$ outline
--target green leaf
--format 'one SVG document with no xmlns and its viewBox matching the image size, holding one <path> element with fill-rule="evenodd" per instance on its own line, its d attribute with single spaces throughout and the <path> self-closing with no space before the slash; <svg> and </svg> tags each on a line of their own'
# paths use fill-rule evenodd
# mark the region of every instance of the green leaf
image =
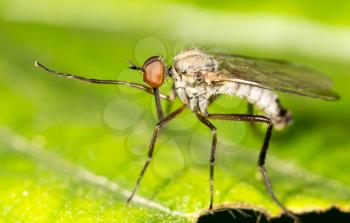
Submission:
<svg viewBox="0 0 350 223">
<path fill-rule="evenodd" d="M 127 70 L 127 60 L 134 58 L 139 64 L 145 55 L 152 55 L 163 49 L 168 52 L 158 52 L 168 56 L 177 43 L 165 34 L 151 40 L 147 31 L 137 32 L 131 28 L 118 31 L 98 30 L 87 28 L 3 21 L 0 25 L 5 32 L 0 36 L 0 124 L 0 217 L 9 222 L 110 222 L 190 222 L 206 211 L 209 204 L 209 169 L 210 131 L 196 121 L 195 116 L 187 111 L 163 130 L 157 143 L 155 156 L 143 180 L 131 207 L 124 204 L 133 187 L 145 161 L 156 118 L 152 96 L 122 87 L 87 85 L 74 81 L 55 78 L 44 73 L 33 66 L 35 59 L 59 71 L 65 71 L 96 78 L 128 80 L 142 82 L 140 75 L 136 72 Z M 349 148 L 350 149 L 348 108 L 349 94 L 347 85 L 349 65 L 322 59 L 311 59 L 295 54 L 280 54 L 240 47 L 240 52 L 286 58 L 311 65 L 331 74 L 342 97 L 341 101 L 333 103 L 298 97 L 282 95 L 282 103 L 294 113 L 295 123 L 283 132 L 275 132 L 268 155 L 267 168 L 276 194 L 289 209 L 296 213 L 325 210 L 334 206 L 346 211 L 350 210 Z M 256 167 L 256 163 L 263 135 L 255 135 L 245 123 L 214 122 L 218 129 L 219 141 L 215 174 L 215 208 L 236 208 L 248 207 L 259 210 L 263 210 L 271 216 L 277 216 L 282 213 L 268 195 Z M 245 113 L 245 104 L 235 98 L 223 97 L 210 110 L 214 112 Z M 146 47 L 150 41 L 155 48 Z M 177 101 L 173 108 L 181 104 Z"/>
<path fill-rule="evenodd" d="M 119 185 L 103 176 L 100 176 L 82 167 L 76 165 L 51 153 L 44 150 L 37 144 L 27 141 L 27 139 L 17 135 L 5 128 L 0 129 L 2 145 L 1 158 L 2 163 L 1 176 L 1 216 L 7 219 L 15 222 L 19 221 L 32 222 L 46 222 L 54 220 L 61 221 L 89 222 L 104 221 L 109 219 L 118 222 L 122 221 L 131 222 L 137 221 L 141 219 L 152 222 L 166 221 L 179 222 L 186 222 L 186 218 L 187 214 L 179 212 L 173 211 L 162 205 L 142 197 L 136 196 L 134 202 L 141 207 L 127 207 L 125 204 L 125 198 L 131 193 Z"/>
</svg>

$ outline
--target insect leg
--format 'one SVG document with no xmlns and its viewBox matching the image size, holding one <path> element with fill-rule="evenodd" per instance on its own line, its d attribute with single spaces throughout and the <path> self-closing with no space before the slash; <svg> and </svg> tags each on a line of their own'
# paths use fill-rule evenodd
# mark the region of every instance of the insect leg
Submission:
<svg viewBox="0 0 350 223">
<path fill-rule="evenodd" d="M 165 118 L 158 122 L 153 132 L 153 134 L 150 145 L 149 144 L 148 157 L 145 163 L 141 172 L 134 188 L 131 194 L 127 200 L 127 203 L 130 203 L 136 192 L 138 188 L 142 178 L 153 156 L 154 147 L 155 145 L 159 130 L 170 121 L 180 114 L 185 108 L 185 105 L 183 105 L 172 113 L 165 117 Z"/>
<path fill-rule="evenodd" d="M 256 136 L 260 136 L 262 134 L 260 130 L 259 132 L 259 129 L 254 121 L 250 121 L 249 124 L 252 130 L 255 135 Z M 247 111 L 249 115 L 254 115 L 254 104 L 248 103 L 247 106 Z"/>
<path fill-rule="evenodd" d="M 141 90 L 148 93 L 153 94 L 154 94 L 153 90 L 152 88 L 145 85 L 140 84 L 126 81 L 110 80 L 105 80 L 90 78 L 88 78 L 80 76 L 67 73 L 57 72 L 36 61 L 35 62 L 35 66 L 36 66 L 44 70 L 49 73 L 59 77 L 78 80 L 84 82 L 98 84 L 103 84 L 120 85 L 124 85 Z M 159 93 L 159 97 L 163 99 L 169 100 L 169 96 Z"/>
<path fill-rule="evenodd" d="M 273 124 L 270 118 L 263 116 L 257 115 L 235 114 L 208 114 L 207 118 L 223 120 L 244 121 L 255 122 L 259 122 L 266 123 L 268 126 L 265 136 L 263 144 L 259 155 L 258 164 L 259 168 L 264 180 L 264 183 L 268 192 L 275 203 L 283 210 L 285 214 L 294 219 L 295 222 L 299 222 L 299 221 L 298 217 L 291 213 L 279 200 L 274 193 L 272 187 L 270 180 L 267 174 L 267 172 L 264 166 L 265 164 L 266 156 L 269 145 L 270 140 L 272 134 Z"/>
<path fill-rule="evenodd" d="M 211 129 L 212 133 L 212 143 L 210 159 L 210 200 L 209 211 L 212 211 L 213 206 L 214 190 L 214 168 L 216 157 L 216 152 L 217 136 L 216 127 L 207 119 L 203 116 L 199 114 L 197 114 L 198 119 L 204 124 Z"/>
<path fill-rule="evenodd" d="M 158 119 L 159 121 L 163 119 L 164 117 L 163 109 L 162 108 L 160 99 L 160 95 L 159 88 L 153 88 L 153 90 L 155 101 L 157 112 Z"/>
<path fill-rule="evenodd" d="M 172 87 L 168 96 L 168 102 L 166 108 L 166 113 L 169 114 L 172 108 L 173 103 L 171 103 L 175 100 L 176 96 L 175 89 L 175 84 L 173 83 Z"/>
</svg>

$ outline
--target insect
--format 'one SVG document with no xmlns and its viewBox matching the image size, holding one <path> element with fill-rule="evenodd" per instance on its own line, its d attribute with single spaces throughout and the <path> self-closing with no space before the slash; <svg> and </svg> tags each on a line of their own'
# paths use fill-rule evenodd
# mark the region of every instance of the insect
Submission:
<svg viewBox="0 0 350 223">
<path fill-rule="evenodd" d="M 214 168 L 216 156 L 217 129 L 210 119 L 264 123 L 268 126 L 258 159 L 258 166 L 261 173 L 267 190 L 274 202 L 289 216 L 297 221 L 297 217 L 286 208 L 278 199 L 274 193 L 265 166 L 265 160 L 273 128 L 282 129 L 292 121 L 292 113 L 282 107 L 278 97 L 274 91 L 278 91 L 327 100 L 336 100 L 340 98 L 331 88 L 331 81 L 320 73 L 302 66 L 283 61 L 257 58 L 228 54 L 207 52 L 196 48 L 182 51 L 173 57 L 173 65 L 169 67 L 160 56 L 153 56 L 146 60 L 142 66 L 138 66 L 130 62 L 130 69 L 141 71 L 145 85 L 125 81 L 93 79 L 65 73 L 56 72 L 35 61 L 35 65 L 56 76 L 66 78 L 79 80 L 84 82 L 100 84 L 125 85 L 141 90 L 154 95 L 157 110 L 158 122 L 155 127 L 148 152 L 148 156 L 134 188 L 128 200 L 129 203 L 135 194 L 150 162 L 153 157 L 153 153 L 159 131 L 163 127 L 186 109 L 190 109 L 196 116 L 198 120 L 210 129 L 212 133 L 212 142 L 210 160 L 210 197 L 209 210 L 213 210 Z M 245 99 L 250 106 L 254 105 L 261 110 L 264 115 L 244 114 L 210 114 L 207 109 L 210 104 L 214 102 L 218 95 L 224 94 L 233 95 Z M 163 99 L 171 101 L 177 97 L 183 102 L 182 106 L 165 116 L 160 101 Z M 159 90 L 167 77 L 173 80 L 173 87 L 169 95 L 162 94 Z"/>
</svg>

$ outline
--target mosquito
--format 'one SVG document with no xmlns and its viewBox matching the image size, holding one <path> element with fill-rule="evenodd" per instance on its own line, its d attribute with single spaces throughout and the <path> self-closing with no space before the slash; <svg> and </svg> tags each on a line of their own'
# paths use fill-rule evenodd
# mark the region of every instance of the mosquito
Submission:
<svg viewBox="0 0 350 223">
<path fill-rule="evenodd" d="M 267 128 L 257 163 L 267 190 L 273 201 L 283 210 L 285 214 L 297 221 L 299 219 L 281 203 L 273 191 L 265 166 L 265 161 L 273 128 L 282 129 L 292 121 L 292 114 L 282 106 L 275 91 L 311 97 L 331 101 L 337 100 L 341 97 L 331 89 L 332 85 L 331 81 L 320 73 L 300 65 L 278 60 L 265 59 L 213 52 L 196 48 L 184 50 L 173 57 L 173 66 L 168 66 L 161 56 L 153 56 L 147 59 L 142 66 L 138 66 L 131 62 L 129 68 L 138 71 L 142 74 L 144 84 L 115 80 L 104 80 L 88 78 L 67 73 L 55 72 L 37 61 L 34 65 L 41 68 L 49 73 L 59 77 L 78 80 L 89 83 L 119 85 L 126 85 L 154 95 L 158 121 L 154 129 L 148 151 L 148 156 L 129 198 L 127 202 L 131 202 L 152 159 L 159 131 L 186 109 L 190 109 L 202 124 L 208 127 L 212 133 L 212 142 L 210 156 L 210 194 L 209 211 L 213 211 L 214 189 L 214 167 L 216 159 L 217 129 L 210 120 L 240 121 L 254 123 L 265 123 Z M 248 114 L 212 114 L 208 112 L 208 106 L 216 100 L 217 96 L 226 94 L 240 97 L 247 101 L 250 108 Z M 174 111 L 164 116 L 161 100 L 173 101 L 177 97 L 184 103 Z M 172 79 L 173 87 L 168 95 L 160 93 L 159 89 L 167 78 Z M 253 114 L 253 106 L 257 107 L 264 115 Z"/>
</svg>

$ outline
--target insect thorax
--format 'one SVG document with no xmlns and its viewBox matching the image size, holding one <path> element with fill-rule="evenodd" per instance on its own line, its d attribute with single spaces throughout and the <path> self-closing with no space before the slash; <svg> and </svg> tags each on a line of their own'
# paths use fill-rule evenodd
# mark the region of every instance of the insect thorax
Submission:
<svg viewBox="0 0 350 223">
<path fill-rule="evenodd" d="M 219 72 L 219 63 L 211 56 L 198 49 L 192 49 L 183 52 L 175 56 L 173 67 L 171 71 L 171 75 L 174 81 L 176 93 L 179 97 L 192 111 L 207 114 L 207 108 L 210 101 L 218 95 L 222 94 L 235 95 L 247 100 L 250 103 L 254 104 L 265 113 L 266 116 L 270 117 L 277 128 L 282 128 L 291 121 L 291 113 L 281 107 L 277 94 L 276 96 L 271 90 L 236 82 L 222 81 L 224 82 L 212 82 L 209 77 Z"/>
</svg>

